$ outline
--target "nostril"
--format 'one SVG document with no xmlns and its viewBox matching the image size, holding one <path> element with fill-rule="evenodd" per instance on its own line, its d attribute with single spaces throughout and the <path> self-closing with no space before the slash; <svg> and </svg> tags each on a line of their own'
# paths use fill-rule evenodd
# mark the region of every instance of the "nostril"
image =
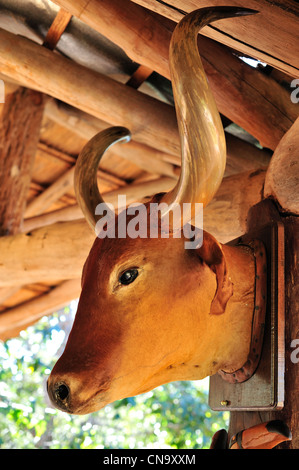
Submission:
<svg viewBox="0 0 299 470">
<path fill-rule="evenodd" d="M 69 396 L 69 388 L 64 384 L 60 384 L 55 390 L 55 395 L 58 400 L 63 401 Z"/>
</svg>

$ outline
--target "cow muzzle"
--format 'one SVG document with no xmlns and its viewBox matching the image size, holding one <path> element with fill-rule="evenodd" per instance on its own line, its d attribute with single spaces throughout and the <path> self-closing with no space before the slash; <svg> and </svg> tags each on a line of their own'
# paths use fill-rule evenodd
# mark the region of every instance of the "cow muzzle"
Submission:
<svg viewBox="0 0 299 470">
<path fill-rule="evenodd" d="M 67 413 L 81 415 L 90 413 L 101 409 L 109 403 L 109 394 L 108 392 L 110 381 L 100 380 L 95 387 L 92 383 L 86 381 L 85 377 L 80 377 L 74 374 L 54 374 L 52 373 L 48 379 L 47 384 L 47 390 L 49 398 L 54 407 Z"/>
</svg>

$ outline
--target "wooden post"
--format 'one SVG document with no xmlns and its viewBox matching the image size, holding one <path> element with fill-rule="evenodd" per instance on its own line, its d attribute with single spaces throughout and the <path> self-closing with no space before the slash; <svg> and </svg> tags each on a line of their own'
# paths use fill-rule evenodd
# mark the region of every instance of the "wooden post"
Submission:
<svg viewBox="0 0 299 470">
<path fill-rule="evenodd" d="M 0 235 L 16 234 L 20 230 L 23 218 L 27 195 L 31 178 L 31 173 L 40 132 L 40 127 L 42 119 L 44 106 L 44 98 L 40 93 L 27 89 L 21 87 L 13 93 L 7 96 L 0 119 Z"/>
</svg>

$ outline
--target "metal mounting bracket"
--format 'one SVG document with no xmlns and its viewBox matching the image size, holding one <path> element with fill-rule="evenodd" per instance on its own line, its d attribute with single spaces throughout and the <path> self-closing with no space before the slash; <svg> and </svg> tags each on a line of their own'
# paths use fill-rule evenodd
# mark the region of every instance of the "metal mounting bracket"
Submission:
<svg viewBox="0 0 299 470">
<path fill-rule="evenodd" d="M 247 234 L 229 243 L 230 245 L 245 244 L 254 238 L 262 241 L 265 247 L 267 256 L 267 302 L 265 322 L 264 338 L 260 360 L 257 368 L 252 377 L 241 383 L 228 383 L 218 373 L 210 377 L 209 402 L 210 408 L 216 411 L 255 411 L 262 410 L 266 411 L 283 409 L 284 403 L 284 379 L 285 357 L 285 304 L 284 297 L 285 289 L 284 225 L 280 222 L 274 222 L 253 233 Z"/>
</svg>

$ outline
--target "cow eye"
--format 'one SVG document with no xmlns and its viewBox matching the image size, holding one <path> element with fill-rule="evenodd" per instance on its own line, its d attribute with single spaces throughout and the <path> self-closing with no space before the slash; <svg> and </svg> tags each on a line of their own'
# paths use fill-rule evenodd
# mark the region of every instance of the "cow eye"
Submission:
<svg viewBox="0 0 299 470">
<path fill-rule="evenodd" d="M 131 269 L 122 273 L 119 279 L 119 282 L 124 285 L 127 285 L 131 283 L 137 278 L 138 274 L 138 270 L 136 269 Z"/>
</svg>

